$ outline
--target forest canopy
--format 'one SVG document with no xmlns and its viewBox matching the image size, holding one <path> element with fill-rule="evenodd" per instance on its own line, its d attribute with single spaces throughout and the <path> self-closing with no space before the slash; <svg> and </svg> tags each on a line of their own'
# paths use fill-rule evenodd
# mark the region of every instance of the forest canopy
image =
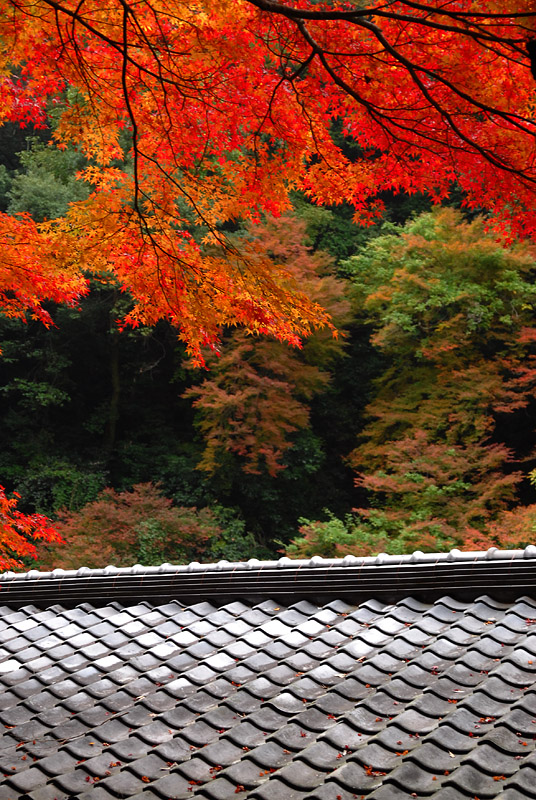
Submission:
<svg viewBox="0 0 536 800">
<path fill-rule="evenodd" d="M 266 213 L 278 215 L 289 208 L 289 191 L 299 189 L 318 203 L 350 202 L 357 222 L 368 224 L 382 213 L 382 202 L 373 198 L 381 191 L 425 192 L 439 202 L 457 185 L 463 191 L 466 205 L 492 210 L 507 232 L 536 233 L 535 190 L 534 84 L 528 46 L 533 41 L 535 13 L 510 0 L 488 3 L 484 12 L 470 0 L 442 3 L 391 2 L 387 4 L 252 0 L 211 0 L 126 3 L 119 0 L 2 0 L 0 7 L 0 119 L 22 125 L 46 125 L 50 112 L 54 118 L 53 140 L 60 149 L 72 145 L 87 159 L 78 176 L 90 189 L 88 198 L 73 201 L 65 217 L 37 223 L 26 215 L 0 217 L 0 240 L 5 254 L 0 273 L 2 304 L 7 313 L 18 314 L 27 308 L 46 321 L 45 298 L 75 302 L 87 289 L 87 274 L 109 275 L 136 300 L 125 321 L 133 326 L 170 319 L 196 360 L 202 360 L 201 347 L 217 342 L 222 325 L 241 324 L 250 332 L 266 333 L 295 344 L 317 326 L 330 322 L 320 306 L 308 300 L 282 265 L 276 265 L 252 242 L 237 248 L 227 234 L 228 227 Z"/>
</svg>

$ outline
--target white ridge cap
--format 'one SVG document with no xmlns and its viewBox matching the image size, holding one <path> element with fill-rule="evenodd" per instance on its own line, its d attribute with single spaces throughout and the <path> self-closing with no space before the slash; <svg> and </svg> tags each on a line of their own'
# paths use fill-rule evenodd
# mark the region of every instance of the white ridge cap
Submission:
<svg viewBox="0 0 536 800">
<path fill-rule="evenodd" d="M 201 563 L 200 565 L 203 570 L 207 572 L 218 571 L 219 569 L 218 564 L 215 562 L 209 562 L 207 563 Z"/>
<path fill-rule="evenodd" d="M 94 570 L 84 566 L 83 566 L 78 569 L 76 574 L 81 577 L 91 575 L 93 574 Z"/>
<path fill-rule="evenodd" d="M 447 555 L 445 554 L 431 553 L 418 551 L 414 555 L 419 556 L 415 559 L 416 563 L 425 564 L 438 563 L 438 562 L 447 560 Z"/>
<path fill-rule="evenodd" d="M 57 568 L 52 571 L 52 577 L 55 578 L 62 578 L 68 574 L 66 571 L 60 568 Z"/>
<path fill-rule="evenodd" d="M 282 556 L 277 562 L 277 567 L 280 568 L 292 567 L 298 564 L 298 560 L 294 560 L 286 556 Z M 262 562 L 258 562 L 259 566 L 262 566 Z"/>
<path fill-rule="evenodd" d="M 511 550 L 504 550 L 500 551 L 501 555 L 501 558 L 505 560 L 520 559 L 524 558 L 524 550 L 513 549 Z"/>
<path fill-rule="evenodd" d="M 536 559 L 536 544 L 528 546 L 522 550 L 501 550 L 494 546 L 485 551 L 463 551 L 458 548 L 453 548 L 448 552 L 424 553 L 418 550 L 411 554 L 395 555 L 381 553 L 376 556 L 356 556 L 348 554 L 341 558 L 324 558 L 317 555 L 307 559 L 292 559 L 285 555 L 276 560 L 261 560 L 253 558 L 246 561 L 232 562 L 223 559 L 216 563 L 203 563 L 196 561 L 186 565 L 175 565 L 167 563 L 156 566 L 145 566 L 138 564 L 128 567 L 117 567 L 111 564 L 104 568 L 90 568 L 83 566 L 75 570 L 66 570 L 59 568 L 49 571 L 30 570 L 26 572 L 7 571 L 0 574 L 0 581 L 34 581 L 46 579 L 85 579 L 94 577 L 158 575 L 185 573 L 195 573 L 279 569 L 300 569 L 360 567 L 365 566 L 369 568 L 384 565 L 405 565 L 418 564 L 483 562 L 528 559 Z"/>
</svg>

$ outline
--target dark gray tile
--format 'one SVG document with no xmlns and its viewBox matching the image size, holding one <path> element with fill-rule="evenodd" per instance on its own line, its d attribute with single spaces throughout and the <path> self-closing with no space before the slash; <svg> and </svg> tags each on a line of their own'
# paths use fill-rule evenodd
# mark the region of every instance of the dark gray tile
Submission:
<svg viewBox="0 0 536 800">
<path fill-rule="evenodd" d="M 54 726 L 51 730 L 51 736 L 60 741 L 68 741 L 84 735 L 88 732 L 88 726 L 86 725 L 80 720 L 76 718 L 69 718 L 64 722 Z"/>
<path fill-rule="evenodd" d="M 45 773 L 37 766 L 33 766 L 28 769 L 24 769 L 20 771 L 13 770 L 9 777 L 8 782 L 11 787 L 17 790 L 20 794 L 24 794 L 34 790 L 38 787 L 45 785 L 48 780 L 49 776 Z"/>
<path fill-rule="evenodd" d="M 77 770 L 63 775 L 59 775 L 54 779 L 53 784 L 72 797 L 78 797 L 92 787 L 95 783 L 92 776 L 88 774 L 84 769 L 78 768 Z"/>
<path fill-rule="evenodd" d="M 228 781 L 236 786 L 244 786 L 247 791 L 266 781 L 267 777 L 264 770 L 259 767 L 254 761 L 248 758 L 245 758 L 227 768 L 221 776 L 226 778 Z"/>
<path fill-rule="evenodd" d="M 519 766 L 517 762 L 512 758 L 511 754 L 507 754 L 503 752 L 496 747 L 486 742 L 481 742 L 479 746 L 474 748 L 470 755 L 464 761 L 484 772 L 495 774 L 511 775 L 518 770 Z"/>
<path fill-rule="evenodd" d="M 209 725 L 201 719 L 199 719 L 182 730 L 181 734 L 186 741 L 197 747 L 202 747 L 219 738 L 219 734 L 218 731 L 210 725 Z M 140 731 L 140 735 L 144 732 Z"/>
<path fill-rule="evenodd" d="M 110 749 L 115 757 L 113 760 L 119 759 L 128 763 L 144 757 L 148 753 L 151 748 L 150 744 L 139 737 L 139 736 L 130 734 L 126 739 L 113 743 Z"/>
<path fill-rule="evenodd" d="M 193 780 L 200 783 L 203 783 L 212 779 L 214 773 L 211 770 L 212 765 L 206 761 L 196 753 L 193 753 L 191 759 L 182 763 L 177 767 L 177 771 L 188 780 Z"/>
<path fill-rule="evenodd" d="M 107 721 L 96 729 L 95 736 L 103 742 L 117 742 L 129 737 L 131 730 L 123 720 L 119 718 L 114 718 Z"/>
<path fill-rule="evenodd" d="M 460 761 L 463 757 L 463 754 L 453 752 L 437 745 L 431 741 L 425 741 L 411 753 L 411 760 L 415 762 L 430 773 L 443 775 L 447 772 L 450 773 L 453 769 L 459 765 Z"/>
<path fill-rule="evenodd" d="M 146 785 L 140 778 L 127 769 L 126 769 L 110 777 L 106 778 L 106 789 L 110 791 L 113 795 L 121 797 L 132 797 L 142 792 Z"/>
<path fill-rule="evenodd" d="M 58 706 L 52 707 L 39 713 L 36 719 L 40 722 L 48 726 L 53 729 L 67 721 L 71 715 L 66 709 L 60 705 Z"/>
<path fill-rule="evenodd" d="M 202 757 L 213 767 L 221 767 L 230 765 L 240 760 L 244 754 L 244 749 L 230 740 L 221 738 L 212 744 L 203 747 Z M 254 757 L 261 748 L 257 748 L 252 753 Z M 260 763 L 258 757 L 256 760 Z"/>
<path fill-rule="evenodd" d="M 214 697 L 211 693 L 204 690 L 198 690 L 195 694 L 186 696 L 183 703 L 193 710 L 202 713 L 214 708 L 218 705 L 218 699 Z"/>
<path fill-rule="evenodd" d="M 510 788 L 525 795 L 525 797 L 536 797 L 536 770 L 528 766 L 522 766 L 508 781 L 506 785 Z"/>
<path fill-rule="evenodd" d="M 450 724 L 450 721 L 443 721 L 427 738 L 428 741 L 433 741 L 446 750 L 452 751 L 455 753 L 466 753 L 473 749 L 475 745 L 475 741 L 465 733 L 460 732 Z"/>
<path fill-rule="evenodd" d="M 337 717 L 344 715 L 355 707 L 355 701 L 349 698 L 343 697 L 335 691 L 331 691 L 320 698 L 315 702 L 315 708 L 329 716 L 333 715 Z"/>
<path fill-rule="evenodd" d="M 102 750 L 102 744 L 97 737 L 94 737 L 90 734 L 85 736 L 77 738 L 65 744 L 65 750 L 76 757 L 78 761 L 89 759 L 101 754 Z"/>
<path fill-rule="evenodd" d="M 44 758 L 39 761 L 39 768 L 50 777 L 54 777 L 65 772 L 71 771 L 76 765 L 77 759 L 66 751 L 62 750 L 50 756 Z"/>
<path fill-rule="evenodd" d="M 156 720 L 142 727 L 138 731 L 138 735 L 145 741 L 152 745 L 160 744 L 167 741 L 173 737 L 174 731 L 171 729 L 161 721 Z"/>
<path fill-rule="evenodd" d="M 78 712 L 93 708 L 95 704 L 95 699 L 84 690 L 81 690 L 79 685 L 76 693 L 70 693 L 62 700 L 62 704 L 70 713 L 78 713 Z"/>
<path fill-rule="evenodd" d="M 303 791 L 295 789 L 278 778 L 267 780 L 261 786 L 252 792 L 245 795 L 237 794 L 238 800 L 243 796 L 246 796 L 252 800 L 306 800 L 313 797 L 311 791 Z"/>
<path fill-rule="evenodd" d="M 155 746 L 151 746 L 152 752 L 156 753 L 163 758 L 168 766 L 176 763 L 180 763 L 190 758 L 192 753 L 192 745 L 180 736 L 176 737 Z M 139 750 L 143 747 L 148 748 L 147 744 L 141 740 L 138 740 Z M 128 748 L 124 747 L 124 751 L 127 758 L 132 758 L 132 752 L 129 756 Z M 117 746 L 114 751 L 118 752 Z"/>
<path fill-rule="evenodd" d="M 166 760 L 159 756 L 153 751 L 145 757 L 133 762 L 130 767 L 131 772 L 143 780 L 144 776 L 152 780 L 157 780 L 169 774 L 170 768 Z"/>
<path fill-rule="evenodd" d="M 347 751 L 343 749 L 341 750 L 330 745 L 327 740 L 317 740 L 301 752 L 300 757 L 303 761 L 313 768 L 317 767 L 323 771 L 328 772 L 340 766 L 345 762 L 347 755 Z M 289 754 L 287 760 L 291 759 Z M 256 757 L 254 752 L 253 757 Z"/>
<path fill-rule="evenodd" d="M 221 733 L 232 728 L 237 725 L 241 718 L 229 707 L 225 705 L 221 705 L 203 714 L 203 720 Z"/>
<path fill-rule="evenodd" d="M 335 601 L 324 608 L 303 602 L 288 609 L 270 600 L 252 609 L 244 603 L 230 604 L 221 611 L 198 603 L 193 612 L 173 603 L 155 609 L 146 603 L 127 609 L 82 607 L 69 611 L 9 613 L 19 628 L 9 630 L 14 651 L 6 651 L 0 676 L 0 720 L 5 726 L 6 758 L 20 759 L 9 780 L 45 778 L 28 793 L 32 800 L 53 800 L 47 792 L 52 787 L 60 800 L 72 796 L 94 800 L 125 796 L 163 800 L 170 797 L 247 798 L 318 800 L 353 800 L 353 795 L 389 800 L 414 795 L 442 800 L 479 797 L 536 798 L 536 692 L 531 691 L 536 660 L 536 604 L 498 605 L 485 598 L 464 604 L 445 598 L 433 606 L 411 600 L 391 606 L 369 601 L 358 608 Z M 79 636 L 90 637 L 76 642 L 82 649 L 76 654 L 70 644 Z M 204 629 L 209 640 L 195 637 Z M 51 649 L 36 647 L 45 641 Z"/>
<path fill-rule="evenodd" d="M 35 713 L 30 709 L 23 705 L 15 705 L 0 713 L 0 722 L 7 728 L 16 726 L 31 720 Z"/>
<path fill-rule="evenodd" d="M 469 794 L 475 795 L 494 796 L 500 793 L 502 788 L 501 781 L 495 780 L 493 774 L 487 774 L 469 764 L 465 764 L 460 767 L 450 776 L 445 781 L 445 785 L 453 785 L 457 788 Z"/>
<path fill-rule="evenodd" d="M 534 748 L 534 741 L 519 734 L 521 732 L 514 732 L 509 728 L 502 724 L 498 724 L 482 736 L 482 741 L 510 754 L 512 757 L 519 756 L 524 757 L 530 749 Z"/>
<path fill-rule="evenodd" d="M 385 773 L 382 771 L 376 771 L 367 769 L 368 765 L 363 765 L 355 761 L 350 761 L 345 764 L 334 772 L 329 778 L 333 780 L 338 784 L 342 784 L 343 788 L 354 793 L 369 793 L 373 788 L 382 784 L 385 778 Z"/>
<path fill-rule="evenodd" d="M 241 722 L 226 733 L 226 736 L 237 745 L 243 748 L 246 747 L 250 749 L 257 746 L 265 740 L 265 734 L 257 727 L 246 720 Z M 282 733 L 278 730 L 278 734 Z"/>
<path fill-rule="evenodd" d="M 245 791 L 241 791 L 239 787 L 235 783 L 231 783 L 226 777 L 217 777 L 205 785 L 198 793 L 198 796 L 215 800 L 238 800 L 247 796 Z"/>
<path fill-rule="evenodd" d="M 522 791 L 514 787 L 509 787 L 502 791 L 500 796 L 502 800 L 525 800 L 529 796 L 533 797 L 536 796 L 534 792 L 530 793 L 525 789 Z"/>
<path fill-rule="evenodd" d="M 398 787 L 403 788 L 409 787 L 420 796 L 424 794 L 431 794 L 434 790 L 437 779 L 437 773 L 429 771 L 416 762 L 409 760 L 393 770 L 389 776 L 389 781 Z"/>
</svg>

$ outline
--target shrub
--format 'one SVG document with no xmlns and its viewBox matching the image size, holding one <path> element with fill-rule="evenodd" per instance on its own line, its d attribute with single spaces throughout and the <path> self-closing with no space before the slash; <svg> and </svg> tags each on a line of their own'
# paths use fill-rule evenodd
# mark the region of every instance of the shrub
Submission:
<svg viewBox="0 0 536 800">
<path fill-rule="evenodd" d="M 149 566 L 164 562 L 185 563 L 202 558 L 209 541 L 220 536 L 222 529 L 211 509 L 173 507 L 172 501 L 164 497 L 154 484 L 136 484 L 131 491 L 117 492 L 110 488 L 104 489 L 95 500 L 78 511 L 63 511 L 56 526 L 65 541 L 64 545 L 41 548 L 39 556 L 40 568 L 45 569 L 62 568 L 75 569 L 81 566 L 96 568 L 108 565 L 127 566 L 143 561 Z"/>
</svg>

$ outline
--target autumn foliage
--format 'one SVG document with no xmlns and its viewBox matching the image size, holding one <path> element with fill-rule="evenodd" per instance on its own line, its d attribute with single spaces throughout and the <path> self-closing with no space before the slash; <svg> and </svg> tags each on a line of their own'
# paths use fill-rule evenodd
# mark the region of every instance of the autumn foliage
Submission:
<svg viewBox="0 0 536 800">
<path fill-rule="evenodd" d="M 17 509 L 18 495 L 8 498 L 3 487 L 0 486 L 0 570 L 20 569 L 23 565 L 21 558 L 37 558 L 36 541 L 51 543 L 61 543 L 63 539 L 47 518 L 40 514 L 23 514 Z"/>
<path fill-rule="evenodd" d="M 231 223 L 289 209 L 288 190 L 301 189 L 318 203 L 351 202 L 358 221 L 367 224 L 381 212 L 382 204 L 369 198 L 384 190 L 430 193 L 437 201 L 447 196 L 454 181 L 464 191 L 468 205 L 490 208 L 515 231 L 531 235 L 536 231 L 533 109 L 534 89 L 526 43 L 533 38 L 535 13 L 523 4 L 496 0 L 483 8 L 472 1 L 347 5 L 266 0 L 206 0 L 193 4 L 179 0 L 135 3 L 63 0 L 2 0 L 0 7 L 0 121 L 44 126 L 53 110 L 55 147 L 76 146 L 87 160 L 79 176 L 92 189 L 88 199 L 72 203 L 66 218 L 35 224 L 27 217 L 0 216 L 2 251 L 8 254 L 0 279 L 6 312 L 17 315 L 25 307 L 46 320 L 42 302 L 47 297 L 74 301 L 84 290 L 84 276 L 93 273 L 117 282 L 136 299 L 126 321 L 133 325 L 169 318 L 198 360 L 202 346 L 216 342 L 222 325 L 235 324 L 294 343 L 328 320 L 324 312 L 303 294 L 290 275 L 252 242 L 237 249 L 223 230 Z M 334 119 L 355 149 L 350 159 L 332 136 Z"/>
<path fill-rule="evenodd" d="M 343 336 L 339 340 L 324 332 L 318 332 L 308 339 L 303 350 L 297 352 L 272 339 L 251 337 L 240 331 L 235 331 L 224 340 L 217 353 L 208 358 L 209 373 L 200 384 L 188 390 L 184 396 L 193 398 L 193 405 L 197 412 L 197 424 L 205 442 L 204 454 L 199 467 L 211 473 L 228 460 L 229 454 L 237 458 L 245 472 L 257 474 L 265 470 L 273 477 L 285 468 L 284 457 L 293 442 L 292 435 L 297 431 L 308 427 L 310 419 L 309 401 L 326 387 L 330 379 L 330 368 L 343 354 Z M 306 224 L 290 214 L 277 219 L 270 219 L 252 229 L 258 243 L 274 262 L 282 264 L 309 296 L 326 307 L 341 330 L 348 318 L 350 307 L 343 282 L 331 275 L 331 259 L 324 253 L 313 250 L 306 244 Z"/>
<path fill-rule="evenodd" d="M 130 566 L 135 563 L 151 564 L 167 562 L 184 563 L 199 559 L 205 551 L 209 538 L 220 536 L 222 531 L 213 513 L 208 509 L 175 507 L 153 484 L 138 484 L 129 491 L 117 492 L 110 488 L 103 490 L 97 499 L 77 512 L 61 512 L 56 527 L 64 541 L 38 548 L 40 569 L 52 569 L 59 566 L 68 569 L 84 566 L 95 568 L 109 565 Z"/>
<path fill-rule="evenodd" d="M 362 441 L 349 458 L 359 472 L 358 483 L 371 493 L 372 505 L 405 524 L 412 543 L 424 546 L 423 533 L 430 537 L 428 545 L 483 541 L 482 531 L 514 502 L 522 473 L 509 465 L 513 455 L 495 435 L 498 414 L 511 414 L 525 408 L 535 395 L 532 340 L 528 333 L 535 301 L 533 253 L 521 244 L 507 250 L 483 232 L 481 221 L 468 224 L 451 209 L 410 222 L 398 237 L 381 237 L 354 261 L 356 284 L 376 324 L 372 340 L 390 361 L 376 385 L 376 396 L 367 409 L 369 421 L 363 432 Z M 363 510 L 365 518 L 372 512 Z"/>
</svg>

